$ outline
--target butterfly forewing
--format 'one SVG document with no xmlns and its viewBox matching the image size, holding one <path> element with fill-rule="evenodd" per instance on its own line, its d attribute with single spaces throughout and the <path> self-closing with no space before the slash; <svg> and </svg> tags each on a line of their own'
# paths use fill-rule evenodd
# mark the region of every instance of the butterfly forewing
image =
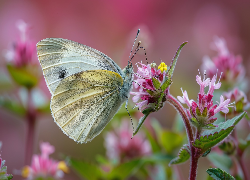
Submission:
<svg viewBox="0 0 250 180">
<path fill-rule="evenodd" d="M 106 70 L 118 73 L 118 74 L 122 75 L 122 72 L 119 66 L 110 58 L 104 54 L 90 47 L 69 40 L 58 38 L 47 38 L 37 43 L 37 51 L 39 60 L 42 67 L 44 76 L 46 80 L 47 85 L 51 93 L 53 95 L 57 87 L 63 79 L 76 73 L 88 70 Z"/>
<path fill-rule="evenodd" d="M 89 71 L 84 71 L 74 74 L 63 79 L 55 90 L 51 102 L 51 110 L 55 121 L 65 134 L 66 134 L 71 138 L 78 142 L 85 143 L 92 140 L 96 136 L 101 132 L 106 125 L 112 118 L 119 108 L 124 101 L 120 97 L 120 88 L 123 84 L 123 80 L 121 76 L 115 72 L 104 70 L 91 70 Z"/>
</svg>

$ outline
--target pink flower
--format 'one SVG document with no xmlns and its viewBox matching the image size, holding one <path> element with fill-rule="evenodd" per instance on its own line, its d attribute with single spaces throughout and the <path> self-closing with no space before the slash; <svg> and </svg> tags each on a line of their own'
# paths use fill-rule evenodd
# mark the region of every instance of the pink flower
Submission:
<svg viewBox="0 0 250 180">
<path fill-rule="evenodd" d="M 215 114 L 216 114 L 221 111 L 225 113 L 229 112 L 228 106 L 230 101 L 230 99 L 228 99 L 224 100 L 223 96 L 220 97 L 220 103 L 216 104 L 214 104 L 212 99 L 214 90 L 220 88 L 221 84 L 220 82 L 215 83 L 216 81 L 217 76 L 213 76 L 212 80 L 208 79 L 210 78 L 205 79 L 205 77 L 202 81 L 201 76 L 196 75 L 196 80 L 197 82 L 200 86 L 200 92 L 198 93 L 198 97 L 197 102 L 193 100 L 189 100 L 188 95 L 186 91 L 183 92 L 183 97 L 177 96 L 178 100 L 182 103 L 188 105 L 188 109 L 186 109 L 186 111 L 190 119 L 195 118 L 197 122 L 198 121 L 200 126 L 205 126 L 212 123 L 216 120 Z M 208 86 L 209 86 L 208 92 L 206 94 L 204 89 Z"/>
<path fill-rule="evenodd" d="M 23 21 L 21 21 L 21 20 L 17 22 L 17 27 L 20 33 L 20 37 L 17 41 L 13 43 L 13 45 L 12 49 L 6 52 L 5 56 L 7 60 L 11 62 L 16 66 L 21 67 L 19 66 L 24 66 L 30 64 L 36 64 L 37 62 L 38 61 L 34 59 L 36 52 L 36 47 L 35 43 L 30 40 L 29 37 L 29 31 L 30 27 Z"/>
<path fill-rule="evenodd" d="M 212 44 L 212 48 L 218 52 L 218 55 L 211 60 L 208 56 L 204 57 L 203 60 L 202 68 L 203 70 L 207 70 L 207 73 L 208 77 L 212 78 L 214 74 L 216 74 L 218 70 L 219 73 L 223 73 L 221 79 L 222 81 L 226 81 L 230 83 L 237 81 L 244 77 L 245 72 L 245 68 L 242 65 L 242 60 L 241 56 L 235 56 L 231 53 L 229 51 L 226 45 L 226 44 L 225 40 L 220 38 L 216 37 L 214 41 L 214 44 Z"/>
<path fill-rule="evenodd" d="M 131 139 L 132 130 L 129 125 L 128 121 L 122 121 L 120 127 L 116 128 L 114 132 L 110 132 L 105 135 L 105 144 L 107 156 L 111 159 L 115 159 L 121 162 L 135 158 L 140 157 L 151 154 L 151 148 L 150 144 L 145 138 L 144 134 L 140 132 L 135 136 Z"/>
<path fill-rule="evenodd" d="M 156 64 L 152 63 L 147 65 L 140 63 L 141 67 L 138 66 L 137 74 L 136 72 L 135 74 L 136 80 L 134 80 L 133 85 L 136 90 L 138 91 L 134 92 L 130 92 L 130 94 L 135 96 L 131 99 L 136 103 L 136 106 L 141 110 L 146 108 L 144 107 L 151 103 L 158 103 L 159 97 L 159 96 L 161 92 L 160 88 L 155 87 L 153 82 L 153 78 L 159 82 L 162 85 L 164 79 L 165 79 L 167 67 L 164 62 L 160 65 L 157 70 L 157 68 Z M 138 103 L 139 100 L 143 100 L 139 102 Z"/>
<path fill-rule="evenodd" d="M 40 144 L 41 155 L 33 155 L 32 159 L 31 166 L 25 166 L 22 171 L 22 176 L 25 178 L 30 179 L 34 179 L 40 177 L 52 177 L 58 179 L 62 178 L 64 176 L 64 172 L 68 172 L 68 167 L 67 167 L 65 162 L 64 161 L 60 161 L 60 162 L 49 158 L 49 155 L 54 152 L 54 146 L 52 146 L 47 142 L 45 142 Z"/>
</svg>

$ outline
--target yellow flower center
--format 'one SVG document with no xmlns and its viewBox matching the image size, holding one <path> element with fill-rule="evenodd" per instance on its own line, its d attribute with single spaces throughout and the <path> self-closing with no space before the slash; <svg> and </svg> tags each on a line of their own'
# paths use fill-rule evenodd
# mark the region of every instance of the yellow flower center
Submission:
<svg viewBox="0 0 250 180">
<path fill-rule="evenodd" d="M 21 173 L 23 178 L 27 178 L 29 174 L 30 170 L 29 171 L 29 166 L 24 166 Z"/>
<path fill-rule="evenodd" d="M 161 71 L 162 74 L 163 72 L 163 71 L 167 70 L 167 66 L 164 62 L 160 62 L 162 63 L 158 66 L 158 69 L 162 70 Z"/>
<path fill-rule="evenodd" d="M 69 173 L 69 169 L 64 161 L 60 161 L 58 164 L 58 169 L 62 170 L 64 173 Z"/>
</svg>

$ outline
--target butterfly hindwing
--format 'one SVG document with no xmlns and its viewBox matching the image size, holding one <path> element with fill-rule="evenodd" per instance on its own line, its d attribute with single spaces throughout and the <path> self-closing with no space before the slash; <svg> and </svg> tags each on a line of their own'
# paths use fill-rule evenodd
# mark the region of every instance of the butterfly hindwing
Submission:
<svg viewBox="0 0 250 180">
<path fill-rule="evenodd" d="M 61 129 L 66 134 L 71 138 L 78 142 L 83 143 L 90 141 L 99 134 L 115 114 L 121 105 L 125 101 L 120 98 L 120 88 L 123 84 L 123 80 L 121 76 L 117 73 L 111 71 L 105 70 L 91 70 L 87 71 L 84 71 L 74 74 L 63 79 L 55 90 L 51 102 L 51 109 L 54 120 Z"/>
<path fill-rule="evenodd" d="M 57 87 L 63 79 L 77 73 L 88 70 L 106 70 L 110 71 L 115 72 L 121 75 L 122 71 L 118 65 L 110 58 L 104 54 L 97 50 L 87 46 L 80 44 L 76 42 L 64 39 L 58 38 L 47 38 L 37 43 L 37 48 L 38 58 L 40 62 L 47 85 L 52 95 L 53 95 Z"/>
</svg>

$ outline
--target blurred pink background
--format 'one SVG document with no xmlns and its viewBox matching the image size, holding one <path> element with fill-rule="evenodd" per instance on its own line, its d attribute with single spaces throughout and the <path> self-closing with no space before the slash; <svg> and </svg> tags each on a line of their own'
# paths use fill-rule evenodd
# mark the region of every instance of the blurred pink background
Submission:
<svg viewBox="0 0 250 180">
<path fill-rule="evenodd" d="M 142 30 L 138 38 L 146 49 L 149 62 L 155 61 L 158 65 L 162 59 L 168 66 L 179 45 L 185 41 L 190 42 L 183 49 L 178 60 L 174 75 L 171 91 L 174 96 L 181 95 L 181 87 L 189 92 L 189 97 L 195 100 L 199 87 L 195 80 L 195 77 L 201 65 L 203 56 L 208 54 L 211 58 L 216 55 L 215 51 L 211 50 L 210 45 L 215 36 L 223 37 L 227 42 L 229 50 L 236 55 L 241 54 L 248 78 L 249 77 L 250 61 L 250 25 L 249 21 L 250 13 L 250 1 L 220 0 L 202 1 L 198 0 L 190 1 L 167 1 L 134 0 L 120 1 L 113 0 L 101 1 L 94 1 L 74 0 L 70 1 L 62 0 L 53 1 L 49 0 L 38 1 L 26 0 L 0 0 L 0 52 L 3 53 L 19 35 L 16 26 L 16 22 L 21 19 L 32 26 L 30 38 L 36 42 L 49 37 L 66 38 L 92 47 L 106 54 L 123 68 L 126 64 L 138 27 Z M 39 153 L 39 142 L 47 141 L 54 145 L 56 150 L 52 157 L 56 159 L 60 159 L 60 154 L 68 155 L 79 159 L 83 158 L 92 161 L 97 154 L 105 154 L 103 136 L 105 131 L 91 142 L 86 144 L 77 144 L 61 132 L 49 114 L 40 118 L 36 126 L 34 149 L 34 153 Z M 23 120 L 3 109 L 0 109 L 0 139 L 3 143 L 0 156 L 7 161 L 8 172 L 12 174 L 14 169 L 20 170 L 24 165 L 26 127 Z M 154 115 L 165 128 L 171 128 L 176 111 L 166 103 L 164 109 Z M 205 171 L 208 167 L 208 160 L 202 157 L 198 171 L 198 179 L 203 179 Z M 1 55 L 0 62 L 0 71 L 5 71 L 5 59 Z M 183 171 L 184 175 L 188 176 L 188 169 L 189 163 L 180 166 Z M 145 59 L 143 51 L 132 61 L 137 62 Z M 70 179 L 79 179 L 72 170 L 65 178 Z M 41 85 L 48 99 L 50 99 L 50 94 L 45 85 Z M 14 179 L 23 178 L 14 175 Z"/>
</svg>

